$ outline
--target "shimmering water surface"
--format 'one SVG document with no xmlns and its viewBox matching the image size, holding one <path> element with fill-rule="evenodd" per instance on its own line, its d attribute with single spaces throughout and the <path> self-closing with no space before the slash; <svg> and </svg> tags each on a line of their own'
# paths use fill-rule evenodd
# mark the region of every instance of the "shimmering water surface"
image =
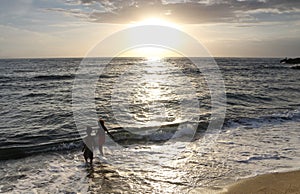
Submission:
<svg viewBox="0 0 300 194">
<path fill-rule="evenodd" d="M 94 110 L 84 107 L 85 99 L 81 99 L 83 106 L 72 105 L 72 90 L 87 87 L 83 78 L 82 85 L 73 86 L 77 71 L 82 59 L 12 59 L 0 60 L 0 113 L 1 117 L 0 136 L 0 192 L 53 193 L 182 193 L 204 193 L 221 191 L 223 186 L 240 178 L 268 172 L 299 169 L 300 165 L 300 108 L 300 72 L 280 63 L 278 59 L 216 58 L 225 83 L 227 100 L 225 121 L 221 130 L 205 131 L 211 118 L 211 94 L 206 81 L 215 77 L 206 77 L 190 60 L 182 58 L 172 58 L 155 61 L 138 58 L 115 58 L 108 64 L 98 62 L 101 67 L 105 67 L 99 74 L 94 94 L 86 94 L 86 99 L 90 98 L 94 99 L 95 105 Z M 76 127 L 73 115 L 73 109 L 82 111 L 82 115 L 93 111 L 104 119 L 119 146 L 108 140 L 105 146 L 105 158 L 99 158 L 97 149 L 94 167 L 85 166 L 81 151 L 82 143 L 80 135 L 85 129 Z M 186 141 L 170 141 L 180 135 L 194 137 Z M 202 143 L 211 137 L 216 137 L 216 141 L 207 146 Z M 91 121 L 83 120 L 77 122 L 86 125 Z M 196 134 L 188 128 L 197 126 Z"/>
</svg>

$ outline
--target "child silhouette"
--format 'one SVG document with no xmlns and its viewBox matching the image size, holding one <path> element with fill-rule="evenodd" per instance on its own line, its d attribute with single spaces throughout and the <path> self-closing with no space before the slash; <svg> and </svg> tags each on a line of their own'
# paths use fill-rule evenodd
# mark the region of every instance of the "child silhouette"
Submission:
<svg viewBox="0 0 300 194">
<path fill-rule="evenodd" d="M 86 161 L 87 164 L 88 160 L 89 158 L 90 160 L 90 165 L 92 165 L 93 159 L 93 151 L 92 151 L 94 146 L 93 139 L 91 135 L 92 130 L 91 126 L 90 128 L 88 125 L 86 130 L 87 136 L 83 139 L 84 143 L 84 146 L 82 150 L 85 153 L 83 153 L 85 161 Z"/>
</svg>

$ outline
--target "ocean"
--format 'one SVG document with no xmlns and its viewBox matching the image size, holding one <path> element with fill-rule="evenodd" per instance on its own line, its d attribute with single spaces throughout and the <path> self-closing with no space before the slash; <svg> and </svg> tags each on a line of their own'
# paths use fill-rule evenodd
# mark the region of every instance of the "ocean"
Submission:
<svg viewBox="0 0 300 194">
<path fill-rule="evenodd" d="M 279 58 L 215 58 L 225 87 L 226 101 L 218 104 L 226 110 L 225 118 L 213 118 L 212 97 L 208 80 L 221 79 L 204 75 L 192 61 L 202 61 L 201 57 L 191 60 L 184 58 L 168 58 L 157 60 L 150 60 L 143 58 L 116 58 L 106 64 L 104 59 L 97 59 L 97 63 L 101 69 L 94 84 L 94 93 L 85 93 L 89 83 L 85 81 L 86 77 L 78 75 L 83 58 L 59 58 L 55 59 L 0 59 L 0 121 L 0 193 L 204 193 L 221 191 L 224 186 L 239 179 L 265 173 L 300 169 L 300 71 L 279 63 Z M 107 138 L 104 150 L 105 158 L 100 157 L 96 148 L 94 163 L 92 167 L 85 164 L 81 150 L 83 145 L 82 140 L 87 124 L 97 129 L 96 117 L 102 117 L 114 139 Z M 210 121 L 220 119 L 222 122 L 219 129 L 207 131 Z M 79 91 L 82 95 L 80 99 L 74 100 L 74 93 Z M 88 105 L 91 99 L 93 106 Z"/>
</svg>

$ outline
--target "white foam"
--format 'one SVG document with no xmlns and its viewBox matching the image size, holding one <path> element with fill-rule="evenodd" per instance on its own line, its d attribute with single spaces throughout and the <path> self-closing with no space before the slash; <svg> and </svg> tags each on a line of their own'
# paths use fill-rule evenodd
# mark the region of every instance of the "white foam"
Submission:
<svg viewBox="0 0 300 194">
<path fill-rule="evenodd" d="M 219 134 L 218 140 L 211 147 L 207 147 L 201 142 L 206 140 L 200 139 L 194 142 L 170 142 L 160 145 L 137 145 L 121 149 L 118 147 L 109 146 L 104 148 L 105 160 L 100 159 L 96 157 L 94 166 L 97 168 L 102 165 L 107 165 L 109 169 L 102 169 L 93 176 L 105 176 L 106 171 L 110 172 L 112 167 L 115 168 L 114 172 L 118 174 L 113 176 L 118 181 L 126 180 L 131 189 L 150 191 L 157 187 L 166 192 L 176 191 L 187 192 L 186 188 L 202 188 L 221 185 L 231 181 L 243 178 L 271 172 L 289 171 L 299 169 L 300 163 L 299 122 L 291 120 L 292 121 L 282 122 L 277 125 L 270 123 L 257 128 L 246 128 L 241 124 L 237 127 L 231 128 Z M 6 161 L 1 166 L 7 172 L 1 172 L 1 176 L 5 178 L 11 175 L 22 174 L 26 175 L 9 183 L 15 185 L 12 192 L 58 193 L 69 192 L 86 193 L 91 186 L 96 189 L 101 185 L 93 185 L 93 179 L 89 178 L 89 167 L 85 166 L 82 154 L 80 151 L 63 155 L 59 154 L 48 154 L 26 158 L 14 161 Z M 131 192 L 129 188 L 121 187 L 127 192 Z"/>
</svg>

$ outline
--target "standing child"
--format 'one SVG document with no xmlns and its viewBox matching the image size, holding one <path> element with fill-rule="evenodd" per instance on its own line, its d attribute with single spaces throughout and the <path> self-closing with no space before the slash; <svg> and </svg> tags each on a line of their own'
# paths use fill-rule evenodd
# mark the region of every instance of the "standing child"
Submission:
<svg viewBox="0 0 300 194">
<path fill-rule="evenodd" d="M 99 127 L 97 132 L 96 135 L 98 138 L 98 145 L 99 151 L 102 157 L 103 156 L 104 156 L 103 150 L 103 146 L 105 142 L 105 131 L 107 131 L 107 129 L 104 125 L 104 121 L 100 119 L 99 119 L 98 123 Z"/>
<path fill-rule="evenodd" d="M 86 131 L 87 135 L 83 140 L 84 142 L 84 146 L 82 150 L 85 153 L 83 153 L 85 161 L 87 162 L 85 163 L 89 162 L 86 160 L 90 159 L 90 165 L 92 165 L 93 157 L 93 151 L 92 151 L 94 146 L 93 139 L 92 135 L 91 137 L 92 128 L 88 126 L 87 127 Z"/>
</svg>

